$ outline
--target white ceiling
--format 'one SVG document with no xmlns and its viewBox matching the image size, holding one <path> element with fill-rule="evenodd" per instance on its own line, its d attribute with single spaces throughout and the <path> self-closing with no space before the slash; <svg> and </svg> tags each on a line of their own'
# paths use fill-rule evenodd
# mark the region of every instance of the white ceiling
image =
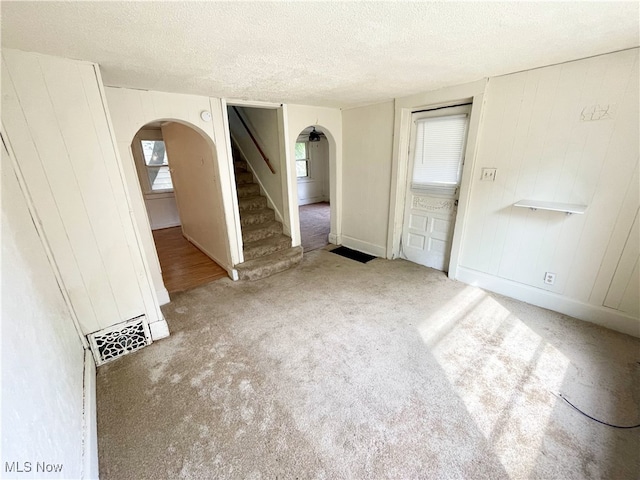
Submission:
<svg viewBox="0 0 640 480">
<path fill-rule="evenodd" d="M 639 42 L 639 2 L 526 2 L 501 3 L 411 2 L 16 2 L 1 1 L 2 46 L 92 61 L 100 64 L 104 81 L 108 85 L 264 101 L 346 107 L 366 104 L 493 76 L 638 46 Z"/>
</svg>

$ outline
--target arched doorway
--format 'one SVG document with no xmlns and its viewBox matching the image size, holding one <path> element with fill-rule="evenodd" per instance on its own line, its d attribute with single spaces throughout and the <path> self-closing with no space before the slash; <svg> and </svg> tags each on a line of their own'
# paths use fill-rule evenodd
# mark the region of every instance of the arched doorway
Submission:
<svg viewBox="0 0 640 480">
<path fill-rule="evenodd" d="M 188 289 L 227 276 L 227 272 L 219 263 L 227 264 L 229 257 L 229 252 L 220 187 L 216 165 L 217 159 L 214 146 L 208 138 L 191 125 L 173 121 L 157 121 L 146 124 L 136 133 L 131 144 L 131 148 L 165 286 L 169 294 Z"/>
<path fill-rule="evenodd" d="M 305 253 L 325 247 L 329 242 L 329 237 L 331 229 L 331 214 L 330 149 L 329 142 L 322 127 L 311 125 L 302 130 L 296 138 L 295 149 L 295 158 L 297 185 L 297 199 L 299 212 L 301 243 Z"/>
</svg>

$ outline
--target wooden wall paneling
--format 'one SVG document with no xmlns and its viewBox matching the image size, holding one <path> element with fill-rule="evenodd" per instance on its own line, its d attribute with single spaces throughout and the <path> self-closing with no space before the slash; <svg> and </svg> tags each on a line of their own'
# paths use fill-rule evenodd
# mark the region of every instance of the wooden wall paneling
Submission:
<svg viewBox="0 0 640 480">
<path fill-rule="evenodd" d="M 640 256 L 640 230 L 637 211 L 635 218 L 617 267 L 607 295 L 603 305 L 613 308 L 632 313 L 637 315 L 639 310 L 638 305 L 639 294 L 638 285 L 638 260 Z"/>
<path fill-rule="evenodd" d="M 475 263 L 475 268 L 497 274 L 497 265 L 492 261 L 493 249 L 498 244 L 502 245 L 502 234 L 509 220 L 504 214 L 503 198 L 501 185 L 507 182 L 510 177 L 508 173 L 513 143 L 511 135 L 515 134 L 518 125 L 514 122 L 509 123 L 506 119 L 518 115 L 523 86 L 511 78 L 504 77 L 495 79 L 495 84 L 489 87 L 487 95 L 487 102 L 491 102 L 491 108 L 485 110 L 485 125 L 500 125 L 500 129 L 506 134 L 498 140 L 484 141 L 485 130 L 481 129 L 480 136 L 481 141 L 478 159 L 477 173 L 470 184 L 474 186 L 472 202 L 477 201 L 477 205 L 482 205 L 482 214 L 478 217 L 469 217 L 470 227 L 467 234 L 479 240 L 472 242 L 471 248 L 473 252 L 472 257 L 477 259 Z M 482 167 L 494 167 L 499 169 L 496 181 L 492 182 L 480 182 L 479 178 Z M 503 92 L 505 96 L 491 96 L 491 87 Z M 465 164 L 471 160 L 465 158 Z"/>
<path fill-rule="evenodd" d="M 152 322 L 163 319 L 153 288 L 150 278 L 150 273 L 146 267 L 142 252 L 142 244 L 135 230 L 134 219 L 131 213 L 131 200 L 125 187 L 125 179 L 122 162 L 116 150 L 116 141 L 108 120 L 108 110 L 101 82 L 99 70 L 97 66 L 91 64 L 91 68 L 82 69 L 80 75 L 99 145 L 102 152 L 111 189 L 115 200 L 112 205 L 115 209 L 117 217 L 113 219 L 120 222 L 123 238 L 131 263 L 131 272 L 138 284 L 138 291 L 122 282 L 122 287 L 127 289 L 129 306 L 124 315 L 127 319 L 139 315 L 140 305 L 147 314 L 148 321 Z M 126 275 L 124 271 L 119 271 L 120 275 Z M 122 254 L 126 255 L 123 249 Z"/>
<path fill-rule="evenodd" d="M 505 233 L 504 246 L 497 276 L 521 282 L 524 268 L 533 254 L 539 241 L 540 230 L 547 224 L 544 216 L 531 216 L 532 212 L 525 210 L 515 210 L 509 205 L 521 198 L 531 198 L 535 184 L 541 158 L 546 125 L 552 105 L 552 100 L 545 95 L 545 89 L 556 80 L 556 76 L 545 70 L 535 70 L 514 76 L 514 80 L 524 82 L 526 86 L 520 99 L 514 98 L 512 102 L 528 105 L 526 109 L 522 108 L 506 119 L 507 123 L 526 125 L 526 133 L 522 130 L 523 135 L 515 148 L 519 153 L 513 157 L 513 173 L 517 172 L 517 179 L 513 185 L 513 196 L 503 207 L 511 209 L 508 228 Z M 493 135 L 500 136 L 500 132 L 496 131 Z"/>
<path fill-rule="evenodd" d="M 575 160 L 575 156 L 568 153 L 577 147 L 581 150 L 584 144 L 584 135 L 579 128 L 579 117 L 576 106 L 581 104 L 582 86 L 587 67 L 583 62 L 573 62 L 557 66 L 559 74 L 556 85 L 548 85 L 546 94 L 551 96 L 553 101 L 545 135 L 540 167 L 537 173 L 533 194 L 529 198 L 570 203 L 571 188 L 575 180 L 575 174 L 566 176 L 565 162 Z M 555 249 L 564 236 L 573 235 L 582 228 L 582 220 L 576 216 L 571 217 L 556 213 L 539 211 L 530 216 L 546 217 L 546 223 L 537 247 L 537 252 L 532 252 L 528 275 L 529 281 L 541 288 L 558 293 L 562 293 L 567 277 L 561 267 L 554 260 Z M 544 275 L 547 271 L 558 273 L 557 280 L 553 286 L 543 283 Z M 584 203 L 578 200 L 573 203 Z"/>
<path fill-rule="evenodd" d="M 624 248 L 629 236 L 629 232 L 631 229 L 639 207 L 640 191 L 640 167 L 636 165 L 635 171 L 630 180 L 623 205 L 617 217 L 616 223 L 604 256 L 589 299 L 589 303 L 596 305 L 603 305 Z"/>
<path fill-rule="evenodd" d="M 472 210 L 466 227 L 461 266 L 598 305 L 602 305 L 638 201 L 638 194 L 628 190 L 639 181 L 634 175 L 638 160 L 638 109 L 637 50 L 597 57 L 495 78 L 489 81 L 478 149 L 478 168 L 493 167 L 498 169 L 496 182 L 481 182 L 478 175 L 472 181 L 471 202 Z M 514 201 L 527 198 L 589 205 L 585 215 L 566 216 L 556 213 L 512 208 Z M 582 112 L 595 105 L 612 105 L 615 114 L 612 120 L 582 121 Z M 557 273 L 556 284 L 550 287 L 542 281 L 547 270 Z"/>
<path fill-rule="evenodd" d="M 521 170 L 521 164 L 524 153 L 530 120 L 525 113 L 532 109 L 537 81 L 535 77 L 522 75 L 504 77 L 511 85 L 511 90 L 506 92 L 502 100 L 508 104 L 501 122 L 501 128 L 496 132 L 498 138 L 504 137 L 503 142 L 507 148 L 501 152 L 494 162 L 498 168 L 496 182 L 477 182 L 481 185 L 486 184 L 491 188 L 494 201 L 493 212 L 486 212 L 498 220 L 496 224 L 484 230 L 491 236 L 485 239 L 490 242 L 487 249 L 490 253 L 488 270 L 494 275 L 499 274 L 502 257 L 510 230 L 513 212 L 512 204 L 518 200 L 516 192 Z M 486 166 L 491 167 L 491 156 L 486 161 Z M 495 183 L 503 188 L 491 187 Z"/>
<path fill-rule="evenodd" d="M 91 287 L 106 288 L 105 284 L 97 285 L 91 282 L 91 267 L 82 264 L 77 251 L 82 249 L 76 237 L 63 220 L 69 215 L 75 215 L 80 223 L 86 226 L 88 222 L 82 208 L 82 202 L 76 189 L 68 187 L 76 182 L 70 169 L 68 155 L 59 133 L 53 128 L 57 123 L 37 59 L 33 57 L 15 57 L 13 52 L 3 52 L 3 122 L 12 143 L 17 159 L 50 244 L 80 324 L 84 332 L 88 333 L 100 329 L 102 315 L 118 314 L 112 305 L 107 305 L 101 311 L 102 305 L 89 295 Z M 63 192 L 62 196 L 53 193 L 61 188 Z"/>
<path fill-rule="evenodd" d="M 630 278 L 623 295 L 618 308 L 620 311 L 628 313 L 638 318 L 640 315 L 640 298 L 638 294 L 640 290 L 640 260 L 636 257 L 635 262 L 635 266 L 631 274 Z"/>
<path fill-rule="evenodd" d="M 118 204 L 127 204 L 122 191 L 114 192 L 117 185 L 109 175 L 107 164 L 115 165 L 116 159 L 113 153 L 105 157 L 87 100 L 87 95 L 80 74 L 83 69 L 93 76 L 93 65 L 83 65 L 65 64 L 66 70 L 62 73 L 58 59 L 49 66 L 50 59 L 42 59 L 41 63 L 54 110 L 60 126 L 60 131 L 69 154 L 70 166 L 77 181 L 77 186 L 89 225 L 82 225 L 85 245 L 91 244 L 91 262 L 100 263 L 100 268 L 96 268 L 93 274 L 102 284 L 107 283 L 112 297 L 107 299 L 104 291 L 91 292 L 92 297 L 104 297 L 104 303 L 113 302 L 117 309 L 117 317 L 106 317 L 100 326 L 105 327 L 143 314 L 144 310 L 131 255 L 125 237 L 127 226 L 122 223 L 118 213 Z M 93 90 L 98 91 L 94 75 Z M 68 224 L 75 224 L 75 219 L 70 218 Z M 83 262 L 90 261 L 85 255 Z"/>
<path fill-rule="evenodd" d="M 589 189 L 592 194 L 585 217 L 585 226 L 576 248 L 569 279 L 571 286 L 566 289 L 567 295 L 586 302 L 590 295 L 614 228 L 618 213 L 622 207 L 627 188 L 638 162 L 638 82 L 637 69 L 633 57 L 627 55 L 624 62 L 618 62 L 604 69 L 608 73 L 599 89 L 595 92 L 589 105 L 593 103 L 615 105 L 617 110 L 612 120 L 602 120 L 582 123 L 589 129 L 588 145 L 598 137 L 601 143 L 591 151 L 597 150 L 597 155 L 592 161 L 591 168 L 587 171 L 592 175 L 585 182 L 591 182 Z"/>
</svg>

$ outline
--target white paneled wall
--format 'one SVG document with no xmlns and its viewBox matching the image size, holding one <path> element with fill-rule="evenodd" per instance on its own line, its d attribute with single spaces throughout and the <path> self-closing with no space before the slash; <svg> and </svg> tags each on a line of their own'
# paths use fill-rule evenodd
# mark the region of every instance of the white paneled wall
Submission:
<svg viewBox="0 0 640 480">
<path fill-rule="evenodd" d="M 2 119 L 33 202 L 75 312 L 84 333 L 90 333 L 144 314 L 150 322 L 162 319 L 143 261 L 129 211 L 129 206 L 101 92 L 99 73 L 94 64 L 3 49 L 2 80 L 3 105 Z"/>
<path fill-rule="evenodd" d="M 597 307 L 588 318 L 607 325 L 607 308 L 618 309 L 631 318 L 638 315 L 637 266 L 638 236 L 631 233 L 638 209 L 638 131 L 638 53 L 636 49 L 490 79 L 488 86 L 474 176 L 471 186 L 470 210 L 463 239 L 463 249 L 460 263 L 467 271 L 464 276 L 468 281 L 474 278 L 474 272 L 550 292 L 548 307 L 567 312 L 566 303 Z M 561 213 L 512 207 L 514 203 L 523 199 L 588 205 L 585 214 L 568 216 Z M 482 167 L 497 168 L 495 182 L 479 180 Z M 544 284 L 545 271 L 556 273 L 555 285 Z M 638 324 L 626 322 L 626 331 L 638 330 Z"/>
</svg>

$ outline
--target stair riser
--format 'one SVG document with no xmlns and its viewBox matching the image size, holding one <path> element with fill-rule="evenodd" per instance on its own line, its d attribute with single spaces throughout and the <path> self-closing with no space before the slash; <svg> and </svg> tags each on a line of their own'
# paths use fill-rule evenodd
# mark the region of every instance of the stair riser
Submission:
<svg viewBox="0 0 640 480">
<path fill-rule="evenodd" d="M 290 239 L 286 239 L 289 241 L 283 241 L 273 245 L 261 245 L 244 249 L 244 257 L 245 261 L 251 260 L 257 258 L 264 256 L 269 255 L 273 253 L 291 248 L 291 244 Z"/>
<path fill-rule="evenodd" d="M 254 183 L 253 182 L 253 175 L 249 172 L 244 172 L 242 173 L 236 173 L 236 181 L 237 185 L 241 185 Z"/>
<path fill-rule="evenodd" d="M 279 223 L 270 223 L 266 227 L 255 230 L 243 231 L 242 236 L 245 243 L 261 240 L 273 236 L 282 234 L 282 225 Z"/>
<path fill-rule="evenodd" d="M 241 226 L 256 225 L 254 224 L 269 222 L 275 220 L 275 215 L 273 210 L 266 210 L 268 211 L 257 213 L 245 212 L 245 215 L 241 215 Z"/>
<path fill-rule="evenodd" d="M 267 267 L 264 267 L 258 270 L 245 270 L 239 272 L 239 278 L 242 280 L 248 280 L 252 281 L 262 279 L 289 269 L 299 264 L 302 258 L 302 253 L 298 257 L 286 259 L 278 262 L 275 262 Z"/>
<path fill-rule="evenodd" d="M 247 184 L 237 186 L 238 197 L 241 198 L 249 197 L 253 196 L 260 195 L 260 188 L 258 184 L 253 183 Z"/>
<path fill-rule="evenodd" d="M 265 197 L 253 197 L 255 198 L 243 199 L 239 202 L 239 208 L 240 212 L 247 211 L 257 210 L 265 208 L 267 205 L 267 201 Z"/>
<path fill-rule="evenodd" d="M 265 258 L 246 262 L 237 266 L 238 275 L 241 280 L 258 280 L 283 271 L 296 266 L 303 259 L 303 250 L 299 245 Z"/>
</svg>

